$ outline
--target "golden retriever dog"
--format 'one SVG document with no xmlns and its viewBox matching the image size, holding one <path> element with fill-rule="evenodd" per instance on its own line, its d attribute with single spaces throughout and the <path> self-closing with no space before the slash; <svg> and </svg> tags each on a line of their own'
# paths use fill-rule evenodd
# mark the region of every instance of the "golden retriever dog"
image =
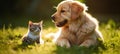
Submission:
<svg viewBox="0 0 120 54">
<path fill-rule="evenodd" d="M 53 21 L 58 28 L 60 28 L 60 34 L 56 40 L 56 44 L 59 46 L 63 47 L 64 46 L 68 48 L 72 46 L 73 45 L 83 46 L 88 47 L 92 46 L 97 45 L 98 39 L 98 38 L 103 40 L 102 34 L 101 33 L 98 29 L 98 21 L 96 19 L 86 12 L 87 10 L 87 6 L 84 4 L 78 1 L 66 0 L 61 2 L 60 2 L 56 8 L 58 10 L 51 16 L 53 17 L 51 17 Z"/>
</svg>

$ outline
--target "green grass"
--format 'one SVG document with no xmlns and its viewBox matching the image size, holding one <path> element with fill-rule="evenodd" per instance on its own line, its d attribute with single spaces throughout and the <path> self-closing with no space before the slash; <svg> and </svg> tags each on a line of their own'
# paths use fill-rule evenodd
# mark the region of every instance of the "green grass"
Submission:
<svg viewBox="0 0 120 54">
<path fill-rule="evenodd" d="M 5 28 L 5 27 L 4 25 L 2 29 L 0 29 L 0 54 L 120 54 L 120 29 L 118 25 L 119 24 L 117 24 L 113 21 L 111 20 L 107 23 L 102 23 L 100 26 L 100 31 L 101 31 L 103 35 L 105 40 L 104 43 L 102 43 L 98 46 L 88 48 L 82 47 L 74 46 L 70 48 L 61 47 L 57 46 L 53 43 L 52 42 L 52 41 L 43 37 L 45 41 L 45 44 L 41 45 L 34 44 L 32 45 L 28 45 L 22 44 L 21 39 L 22 36 L 27 32 L 27 28 L 25 27 L 21 27 L 11 28 L 11 26 L 8 27 L 10 28 Z M 52 32 L 56 32 L 57 30 L 57 28 L 55 28 L 53 23 L 48 21 L 44 23 L 43 36 L 44 36 L 49 33 Z"/>
</svg>

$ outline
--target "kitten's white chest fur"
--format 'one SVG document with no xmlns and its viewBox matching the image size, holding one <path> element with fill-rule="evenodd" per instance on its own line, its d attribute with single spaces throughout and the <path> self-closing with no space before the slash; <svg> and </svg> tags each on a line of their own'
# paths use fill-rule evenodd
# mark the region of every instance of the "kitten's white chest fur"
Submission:
<svg viewBox="0 0 120 54">
<path fill-rule="evenodd" d="M 35 40 L 38 38 L 40 38 L 40 37 L 39 33 L 38 35 L 35 35 L 30 32 L 28 32 L 27 36 L 32 39 Z"/>
<path fill-rule="evenodd" d="M 30 32 L 28 33 L 28 37 L 29 37 L 34 40 L 37 40 L 35 39 L 40 38 L 39 42 L 40 40 L 40 44 L 44 44 L 44 42 L 41 38 L 40 34 L 36 35 L 35 35 Z"/>
</svg>

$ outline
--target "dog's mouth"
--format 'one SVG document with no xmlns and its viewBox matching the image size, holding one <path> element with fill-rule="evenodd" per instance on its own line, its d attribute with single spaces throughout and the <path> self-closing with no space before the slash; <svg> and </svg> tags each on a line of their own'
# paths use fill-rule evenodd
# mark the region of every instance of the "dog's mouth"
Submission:
<svg viewBox="0 0 120 54">
<path fill-rule="evenodd" d="M 63 21 L 56 23 L 56 25 L 57 27 L 61 27 L 65 25 L 68 21 L 69 20 L 63 20 Z"/>
</svg>

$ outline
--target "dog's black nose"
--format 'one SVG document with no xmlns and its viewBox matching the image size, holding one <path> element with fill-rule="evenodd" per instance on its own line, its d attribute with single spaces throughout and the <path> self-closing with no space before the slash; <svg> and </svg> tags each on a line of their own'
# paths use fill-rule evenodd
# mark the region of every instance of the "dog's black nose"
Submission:
<svg viewBox="0 0 120 54">
<path fill-rule="evenodd" d="M 52 20 L 54 20 L 55 22 L 55 17 L 53 16 L 51 16 Z"/>
</svg>

